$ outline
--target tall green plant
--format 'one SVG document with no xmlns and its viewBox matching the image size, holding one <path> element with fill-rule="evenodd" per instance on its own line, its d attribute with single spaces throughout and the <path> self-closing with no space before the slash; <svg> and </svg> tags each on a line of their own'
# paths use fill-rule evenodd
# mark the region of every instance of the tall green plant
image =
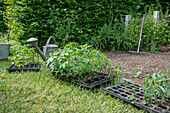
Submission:
<svg viewBox="0 0 170 113">
<path fill-rule="evenodd" d="M 23 36 L 24 30 L 23 24 L 21 23 L 20 19 L 24 17 L 23 13 L 22 13 L 24 9 L 27 9 L 28 8 L 23 2 L 14 0 L 9 0 L 5 1 L 5 4 L 7 4 L 6 9 L 6 10 L 7 11 L 3 12 L 5 16 L 6 20 L 6 22 L 5 20 L 7 26 L 11 28 L 9 36 L 10 36 L 10 38 L 17 40 L 22 36 Z M 16 5 L 19 4 L 21 5 Z"/>
<path fill-rule="evenodd" d="M 113 50 L 111 51 L 120 50 L 128 50 L 132 48 L 131 40 L 132 39 L 125 34 L 127 34 L 127 30 L 124 31 L 125 27 L 125 25 L 123 17 L 121 17 L 120 20 L 115 19 L 113 24 L 112 22 L 108 23 L 110 24 L 106 24 L 102 27 L 101 28 L 101 29 L 99 33 L 99 37 L 98 35 L 97 37 L 92 39 L 93 43 L 93 45 L 97 48 L 101 49 L 102 50 Z M 114 20 L 110 20 L 112 21 Z"/>
</svg>

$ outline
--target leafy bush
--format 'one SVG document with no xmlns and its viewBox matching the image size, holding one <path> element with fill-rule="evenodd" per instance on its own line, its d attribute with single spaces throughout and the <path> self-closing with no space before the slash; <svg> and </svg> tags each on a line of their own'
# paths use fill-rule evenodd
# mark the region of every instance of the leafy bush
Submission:
<svg viewBox="0 0 170 113">
<path fill-rule="evenodd" d="M 62 49 L 59 49 L 49 55 L 46 64 L 47 62 L 46 66 L 48 66 L 51 70 L 51 71 L 61 75 L 61 76 L 66 75 L 67 77 L 71 76 L 74 77 L 81 76 L 86 73 L 92 73 L 93 71 L 100 72 L 104 69 L 109 65 L 109 60 L 104 54 L 97 50 L 91 48 L 91 46 L 87 45 L 80 45 L 77 43 L 73 42 L 68 44 Z"/>
<path fill-rule="evenodd" d="M 30 48 L 30 45 L 22 45 L 18 42 L 14 41 L 10 42 L 14 45 L 10 47 L 12 48 L 10 48 L 12 53 L 12 58 L 13 64 L 15 64 L 17 66 L 22 66 L 26 65 L 30 63 L 38 63 L 39 59 L 38 55 L 35 51 L 34 48 Z"/>
<path fill-rule="evenodd" d="M 92 43 L 96 49 L 97 48 L 103 50 L 113 50 L 111 51 L 120 50 L 128 50 L 132 48 L 133 47 L 131 43 L 131 37 L 129 37 L 128 38 L 127 33 L 130 32 L 125 30 L 125 25 L 123 17 L 122 18 L 121 16 L 120 21 L 118 21 L 115 19 L 114 23 L 106 24 L 102 27 L 101 26 L 101 30 L 99 32 L 99 36 L 92 39 Z"/>
</svg>

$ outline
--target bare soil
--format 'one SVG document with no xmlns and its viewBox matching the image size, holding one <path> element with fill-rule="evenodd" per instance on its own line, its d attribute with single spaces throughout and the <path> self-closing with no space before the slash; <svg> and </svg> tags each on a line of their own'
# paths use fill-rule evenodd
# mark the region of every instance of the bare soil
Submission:
<svg viewBox="0 0 170 113">
<path fill-rule="evenodd" d="M 162 70 L 164 74 L 165 73 L 166 73 L 168 69 L 169 67 L 170 69 L 170 52 L 161 52 L 154 54 L 155 53 L 139 54 L 133 54 L 128 52 L 122 51 L 118 51 L 114 52 L 105 52 L 108 56 L 110 59 L 112 63 L 112 67 L 114 71 L 114 64 L 122 63 L 121 64 L 122 70 L 126 69 L 127 72 L 135 73 L 135 71 L 140 71 L 143 73 L 137 77 L 137 83 L 142 84 L 143 84 L 143 80 L 144 76 L 150 73 L 155 72 L 158 67 L 158 71 Z M 125 78 L 134 81 L 135 79 L 132 75 L 128 74 L 125 74 Z M 106 73 L 110 72 L 109 71 L 108 68 Z M 168 78 L 170 78 L 170 74 L 169 72 Z"/>
</svg>

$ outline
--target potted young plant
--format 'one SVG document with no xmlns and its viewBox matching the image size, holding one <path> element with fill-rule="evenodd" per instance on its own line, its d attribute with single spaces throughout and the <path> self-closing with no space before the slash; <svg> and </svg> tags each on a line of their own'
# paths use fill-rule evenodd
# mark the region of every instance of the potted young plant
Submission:
<svg viewBox="0 0 170 113">
<path fill-rule="evenodd" d="M 52 53 L 47 57 L 46 66 L 50 68 L 53 73 L 57 76 L 65 80 L 67 80 L 73 82 L 77 84 L 81 84 L 83 86 L 90 88 L 91 88 L 97 85 L 94 83 L 99 83 L 102 81 L 106 82 L 110 81 L 109 75 L 107 74 L 103 74 L 101 73 L 104 68 L 105 70 L 108 65 L 110 60 L 101 52 L 95 49 L 88 45 L 80 45 L 74 42 L 72 42 L 68 44 L 62 49 L 58 49 Z"/>
</svg>

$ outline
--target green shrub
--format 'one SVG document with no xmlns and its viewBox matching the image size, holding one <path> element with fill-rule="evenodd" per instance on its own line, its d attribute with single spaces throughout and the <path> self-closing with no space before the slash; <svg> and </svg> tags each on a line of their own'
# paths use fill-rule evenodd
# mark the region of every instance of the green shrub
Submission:
<svg viewBox="0 0 170 113">
<path fill-rule="evenodd" d="M 141 43 L 140 50 L 150 51 L 155 52 L 155 50 L 159 51 L 160 46 L 166 46 L 170 41 L 168 39 L 170 36 L 170 34 L 168 26 L 168 18 L 167 20 L 168 13 L 167 13 L 163 14 L 160 10 L 160 15 L 163 15 L 158 19 L 156 25 L 155 23 L 153 15 L 153 10 L 151 7 L 146 14 L 145 12 L 145 18 L 143 28 L 142 34 L 142 38 Z M 133 48 L 131 49 L 137 50 L 138 42 L 140 37 L 141 27 L 141 22 L 142 22 L 141 18 L 137 17 L 139 18 L 132 17 L 131 20 L 132 20 L 128 27 L 129 28 L 125 30 L 126 34 L 125 37 L 129 38 L 130 39 L 129 42 L 131 42 L 133 46 L 132 46 Z M 152 39 L 153 41 L 155 43 L 152 43 Z M 168 12 L 168 10 L 166 11 Z"/>
</svg>

